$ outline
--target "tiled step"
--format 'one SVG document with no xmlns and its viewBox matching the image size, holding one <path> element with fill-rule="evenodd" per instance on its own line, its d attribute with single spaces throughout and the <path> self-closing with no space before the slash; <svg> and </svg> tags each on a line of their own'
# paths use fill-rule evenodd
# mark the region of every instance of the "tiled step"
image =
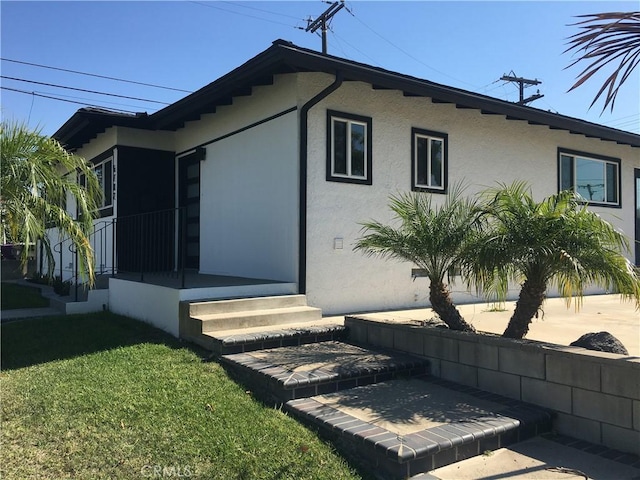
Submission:
<svg viewBox="0 0 640 480">
<path fill-rule="evenodd" d="M 204 333 L 202 337 L 209 340 L 208 348 L 217 356 L 290 346 L 295 346 L 326 341 L 341 340 L 345 338 L 347 330 L 343 323 L 332 320 L 320 320 L 320 321 L 296 323 L 280 326 L 273 326 L 226 330 Z"/>
<path fill-rule="evenodd" d="M 264 398 L 281 402 L 390 380 L 397 378 L 428 374 L 429 365 L 427 360 L 405 354 L 375 349 L 368 349 L 336 341 L 324 342 L 221 356 L 221 361 L 246 385 Z"/>
<path fill-rule="evenodd" d="M 287 410 L 305 421 L 318 427 L 348 455 L 377 474 L 382 479 L 404 479 L 538 435 L 551 430 L 551 414 L 544 409 L 500 396 L 432 377 L 417 378 L 395 380 L 380 384 L 364 386 L 330 394 L 292 400 L 284 404 Z"/>
</svg>

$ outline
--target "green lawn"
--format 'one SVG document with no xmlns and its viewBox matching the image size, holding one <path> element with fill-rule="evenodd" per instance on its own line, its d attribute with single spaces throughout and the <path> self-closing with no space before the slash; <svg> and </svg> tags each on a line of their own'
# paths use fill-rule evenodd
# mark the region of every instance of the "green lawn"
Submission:
<svg viewBox="0 0 640 480">
<path fill-rule="evenodd" d="M 0 379 L 2 426 L 2 456 L 0 477 L 8 479 L 55 478 L 127 479 L 164 477 L 202 479 L 352 479 L 361 478 L 334 450 L 311 431 L 280 411 L 258 402 L 240 386 L 231 381 L 218 363 L 202 361 L 201 351 L 188 348 L 171 337 L 142 323 L 108 313 L 63 317 L 51 317 L 36 321 L 11 323 L 2 326 Z"/>
<path fill-rule="evenodd" d="M 14 283 L 2 282 L 0 286 L 1 292 L 1 310 L 7 310 L 25 308 L 30 308 L 49 307 L 49 300 L 41 296 L 39 288 L 20 285 Z"/>
</svg>

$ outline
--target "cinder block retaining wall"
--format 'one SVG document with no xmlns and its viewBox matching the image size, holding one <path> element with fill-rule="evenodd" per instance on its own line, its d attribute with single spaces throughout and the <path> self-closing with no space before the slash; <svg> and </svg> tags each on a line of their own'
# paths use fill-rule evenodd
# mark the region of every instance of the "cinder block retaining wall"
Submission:
<svg viewBox="0 0 640 480">
<path fill-rule="evenodd" d="M 640 357 L 631 357 L 533 341 L 508 339 L 489 334 L 471 334 L 440 328 L 398 324 L 346 316 L 345 323 L 352 341 L 400 350 L 428 358 L 431 362 L 432 375 L 552 409 L 557 415 L 554 425 L 555 430 L 563 434 L 618 450 L 640 454 Z"/>
</svg>

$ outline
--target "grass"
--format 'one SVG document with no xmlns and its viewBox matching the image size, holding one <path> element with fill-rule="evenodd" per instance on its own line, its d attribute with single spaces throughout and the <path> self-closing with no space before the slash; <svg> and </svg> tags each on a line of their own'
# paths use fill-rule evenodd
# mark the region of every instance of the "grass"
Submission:
<svg viewBox="0 0 640 480">
<path fill-rule="evenodd" d="M 1 346 L 2 371 L 0 375 L 2 428 L 1 433 L 3 456 L 0 473 L 1 478 L 158 478 L 165 477 L 203 479 L 353 479 L 361 478 L 334 450 L 311 431 L 280 411 L 257 401 L 239 385 L 231 381 L 218 363 L 203 361 L 203 352 L 186 347 L 175 339 L 145 324 L 105 312 L 89 315 L 45 318 L 37 321 L 10 323 L 2 327 Z"/>
<path fill-rule="evenodd" d="M 7 282 L 1 282 L 1 310 L 8 310 L 26 308 L 30 308 L 49 307 L 49 300 L 41 296 L 39 287 L 30 287 Z"/>
</svg>

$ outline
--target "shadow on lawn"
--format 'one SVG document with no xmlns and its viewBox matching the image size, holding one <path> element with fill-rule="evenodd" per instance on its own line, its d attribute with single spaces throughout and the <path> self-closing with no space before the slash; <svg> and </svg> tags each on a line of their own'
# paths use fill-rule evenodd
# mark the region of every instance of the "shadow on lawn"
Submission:
<svg viewBox="0 0 640 480">
<path fill-rule="evenodd" d="M 144 323 L 108 312 L 90 314 L 46 317 L 40 319 L 13 322 L 2 325 L 0 360 L 1 370 L 12 370 L 56 360 L 61 360 L 120 347 L 146 343 L 164 344 L 173 348 L 189 348 L 202 358 L 206 353 L 192 345 L 184 343 L 164 332 Z"/>
</svg>

